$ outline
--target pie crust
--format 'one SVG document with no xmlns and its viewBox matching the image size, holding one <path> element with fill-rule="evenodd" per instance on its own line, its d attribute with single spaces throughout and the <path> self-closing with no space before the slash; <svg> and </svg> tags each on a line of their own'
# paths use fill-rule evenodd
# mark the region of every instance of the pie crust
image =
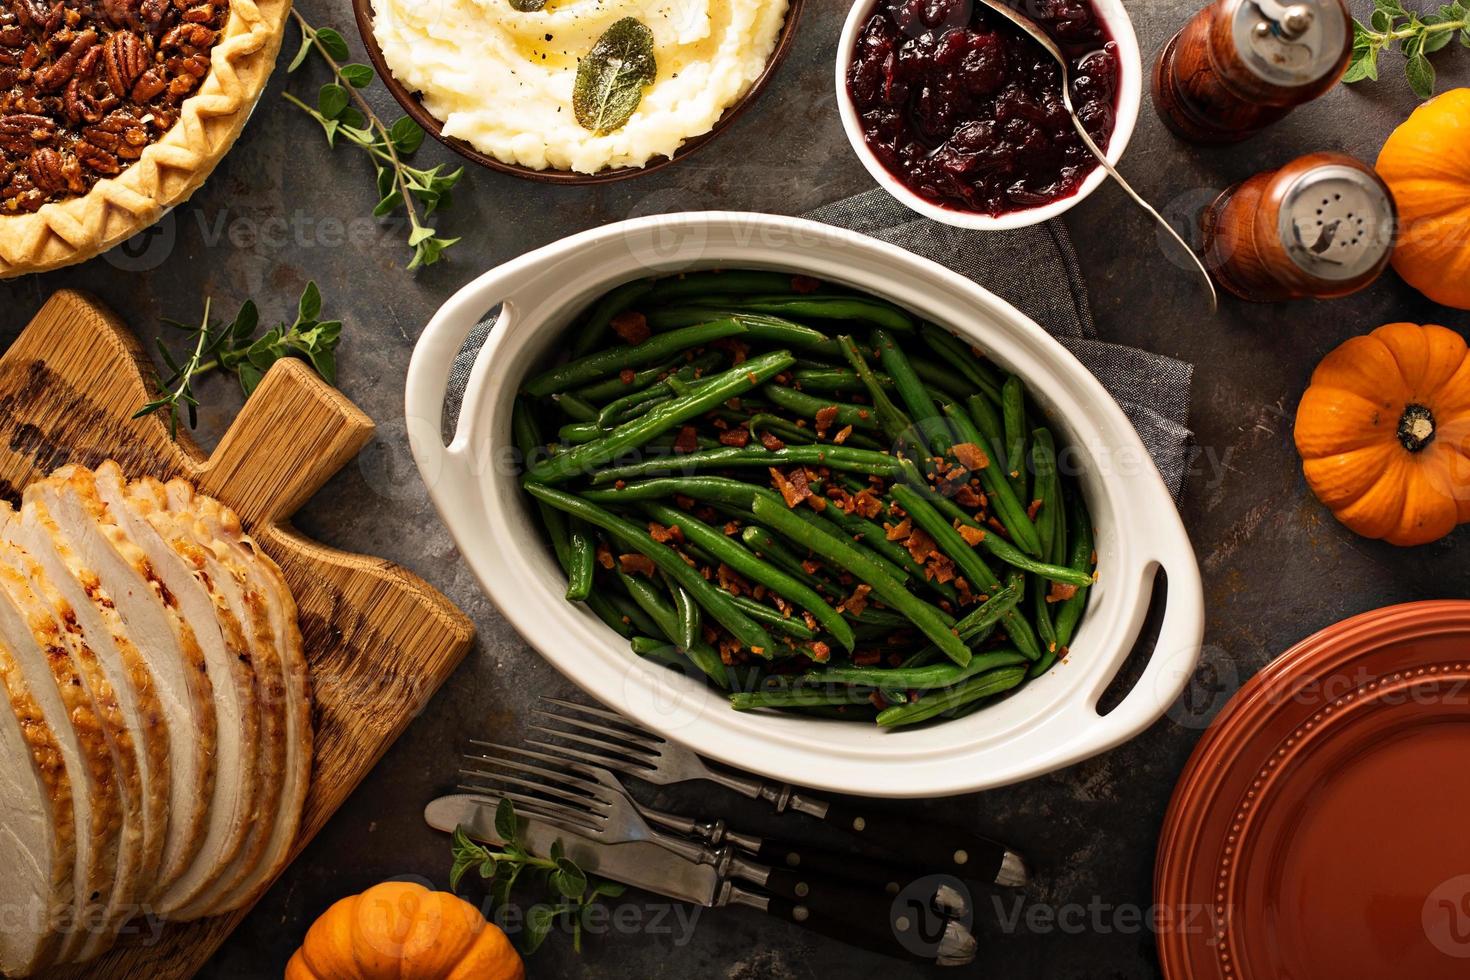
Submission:
<svg viewBox="0 0 1470 980">
<path fill-rule="evenodd" d="M 231 0 L 229 16 L 210 56 L 210 71 L 197 91 L 180 105 L 178 121 L 118 176 L 98 181 L 87 194 L 46 204 L 35 212 L 0 216 L 0 279 L 55 269 L 90 259 L 155 223 L 167 209 L 185 200 L 200 186 L 235 142 L 272 72 L 282 40 L 291 0 Z"/>
</svg>

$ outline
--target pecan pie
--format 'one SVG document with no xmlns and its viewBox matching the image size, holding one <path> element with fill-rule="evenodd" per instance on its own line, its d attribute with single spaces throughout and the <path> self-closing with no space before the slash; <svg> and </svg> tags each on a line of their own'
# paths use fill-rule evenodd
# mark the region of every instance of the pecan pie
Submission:
<svg viewBox="0 0 1470 980">
<path fill-rule="evenodd" d="M 0 278 L 53 268 L 89 258 L 155 222 L 165 208 L 185 199 L 205 178 L 230 147 L 264 86 L 279 48 L 290 0 L 0 0 Z"/>
</svg>

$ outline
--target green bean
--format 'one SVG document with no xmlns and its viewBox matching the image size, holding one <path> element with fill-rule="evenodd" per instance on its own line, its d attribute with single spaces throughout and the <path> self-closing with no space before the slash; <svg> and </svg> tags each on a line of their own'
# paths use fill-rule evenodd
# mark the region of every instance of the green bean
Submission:
<svg viewBox="0 0 1470 980">
<path fill-rule="evenodd" d="M 633 636 L 630 645 L 633 652 L 643 658 L 670 668 L 684 670 L 689 662 L 679 653 L 677 648 L 665 640 L 660 640 L 645 636 Z"/>
<path fill-rule="evenodd" d="M 601 438 L 607 434 L 607 430 L 601 427 L 595 422 L 575 422 L 564 425 L 558 430 L 557 439 L 559 445 L 575 446 L 586 444 Z"/>
<path fill-rule="evenodd" d="M 629 638 L 634 634 L 635 630 L 609 598 L 594 591 L 583 601 L 606 625 L 625 638 Z"/>
<path fill-rule="evenodd" d="M 933 323 L 923 322 L 919 328 L 920 335 L 944 364 L 949 365 L 964 374 L 971 384 L 997 405 L 1002 401 L 1001 380 L 981 359 L 969 344 Z"/>
<path fill-rule="evenodd" d="M 887 606 L 905 616 L 954 661 L 963 664 L 970 660 L 970 651 L 951 628 L 952 620 L 940 610 L 913 596 L 901 582 L 891 576 L 875 561 L 843 537 L 812 525 L 792 513 L 781 503 L 757 495 L 752 504 L 752 511 L 757 519 L 788 539 L 799 543 L 871 587 L 874 594 Z"/>
<path fill-rule="evenodd" d="M 679 613 L 672 598 L 667 598 L 650 580 L 622 572 L 619 568 L 617 576 L 642 613 L 651 621 L 651 626 L 643 631 L 647 633 L 660 632 L 672 643 L 680 645 L 682 651 L 697 668 L 722 687 L 729 688 L 729 681 L 725 667 L 719 655 L 712 647 L 699 641 L 685 645 L 681 644 L 678 635 L 680 630 Z"/>
<path fill-rule="evenodd" d="M 677 584 L 666 579 L 665 584 L 673 595 L 675 608 L 678 615 L 678 633 L 675 639 L 679 646 L 687 650 L 692 648 L 700 639 L 701 612 L 697 604 L 685 589 Z"/>
<path fill-rule="evenodd" d="M 672 300 L 685 300 L 711 294 L 747 295 L 786 292 L 795 292 L 792 274 L 776 271 L 750 270 L 706 270 L 662 278 L 653 284 L 650 299 L 660 302 Z"/>
<path fill-rule="evenodd" d="M 911 316 L 893 305 L 881 301 L 840 296 L 807 298 L 759 297 L 741 299 L 732 304 L 738 309 L 808 319 L 850 321 L 854 320 L 889 329 L 907 332 L 914 330 L 915 322 Z"/>
<path fill-rule="evenodd" d="M 952 444 L 948 430 L 932 398 L 919 380 L 912 365 L 891 334 L 881 329 L 875 329 L 872 336 L 874 345 L 878 348 L 880 363 L 894 381 L 895 389 L 907 408 L 909 416 L 917 422 L 924 433 L 929 448 L 940 454 L 947 452 Z"/>
<path fill-rule="evenodd" d="M 1028 678 L 1036 678 L 1047 672 L 1058 661 L 1058 656 L 1056 652 L 1050 650 L 1045 652 L 1041 658 L 1029 667 L 1027 674 Z"/>
<path fill-rule="evenodd" d="M 853 393 L 866 393 L 868 388 L 853 369 L 832 367 L 799 369 L 792 372 L 792 382 L 804 391 L 830 394 Z M 893 379 L 882 372 L 875 372 L 874 376 L 878 384 L 886 390 L 893 390 Z"/>
<path fill-rule="evenodd" d="M 996 406 L 983 396 L 973 394 L 964 403 L 969 410 L 970 417 L 991 447 L 1000 447 L 1004 445 L 1004 428 Z M 1004 462 L 997 457 L 995 461 L 998 466 Z"/>
<path fill-rule="evenodd" d="M 590 528 L 580 520 L 573 519 L 568 522 L 568 559 L 570 566 L 567 570 L 568 578 L 567 599 L 573 601 L 585 600 L 592 590 L 595 565 L 596 539 Z"/>
<path fill-rule="evenodd" d="M 678 526 L 684 537 L 708 551 L 716 560 L 725 564 L 743 577 L 765 586 L 808 612 L 850 652 L 855 641 L 851 629 L 836 610 L 831 607 L 811 588 L 784 572 L 762 561 L 721 532 L 683 512 L 663 504 L 647 503 L 643 509 L 666 526 Z"/>
<path fill-rule="evenodd" d="M 1069 566 L 1077 570 L 1086 570 L 1092 568 L 1094 543 L 1092 524 L 1079 489 L 1068 501 L 1070 518 L 1069 523 L 1074 531 Z M 1087 587 L 1079 587 L 1075 594 L 1062 602 L 1055 619 L 1059 648 L 1065 649 L 1069 646 L 1078 623 L 1087 603 Z"/>
<path fill-rule="evenodd" d="M 759 440 L 761 433 L 769 431 L 784 443 L 814 444 L 817 440 L 815 434 L 809 430 L 796 426 L 784 418 L 768 413 L 757 413 L 750 416 L 747 423 L 753 437 Z"/>
<path fill-rule="evenodd" d="M 1093 584 L 1092 573 L 1058 565 L 1038 561 L 1023 553 L 1012 544 L 994 532 L 987 532 L 980 542 L 991 554 L 1013 567 L 1039 576 L 1045 579 L 1083 587 Z"/>
<path fill-rule="evenodd" d="M 829 356 L 838 356 L 837 344 L 825 334 L 811 327 L 778 317 L 732 309 L 698 308 L 660 309 L 648 315 L 648 324 L 655 331 L 665 331 L 730 319 L 740 322 L 746 329 L 746 339 L 752 343 L 767 344 L 817 352 Z"/>
<path fill-rule="evenodd" d="M 720 339 L 745 334 L 746 327 L 733 319 L 726 319 L 653 336 L 641 344 L 609 348 L 586 355 L 541 373 L 524 384 L 522 392 L 535 396 L 544 396 L 593 381 L 624 369 L 666 360 L 672 355 Z"/>
<path fill-rule="evenodd" d="M 879 422 L 885 434 L 897 447 L 907 443 L 915 430 L 913 422 L 892 401 L 879 383 L 861 350 L 850 336 L 843 335 L 838 338 L 844 355 L 866 386 Z"/>
<path fill-rule="evenodd" d="M 595 421 L 598 417 L 598 409 L 584 399 L 572 393 L 563 393 L 552 396 L 552 400 L 567 416 L 575 421 L 584 422 Z"/>
<path fill-rule="evenodd" d="M 685 363 L 682 358 L 677 358 L 635 372 L 630 380 L 625 382 L 620 374 L 575 390 L 574 394 L 591 403 L 596 403 L 644 389 L 651 384 L 658 382 L 665 376 L 672 373 Z M 706 357 L 713 355 L 713 359 L 716 363 L 723 357 L 717 352 L 709 352 Z M 697 358 L 687 364 L 698 363 Z"/>
<path fill-rule="evenodd" d="M 976 529 L 983 527 L 973 515 L 966 511 L 955 501 L 930 485 L 913 461 L 903 458 L 900 462 L 900 467 L 909 486 L 917 491 L 931 504 L 948 515 L 951 520 L 955 520 Z"/>
<path fill-rule="evenodd" d="M 1024 656 L 1014 650 L 994 650 L 975 655 L 967 665 L 943 664 L 920 668 L 832 667 L 810 671 L 798 677 L 797 682 L 803 685 L 843 684 L 885 688 L 928 690 L 948 687 L 995 668 L 1030 663 Z"/>
<path fill-rule="evenodd" d="M 713 377 L 710 383 L 694 394 L 660 404 L 644 415 L 620 426 L 601 439 L 582 445 L 532 468 L 527 476 L 532 482 L 549 483 L 560 482 L 614 460 L 622 453 L 646 443 L 650 438 L 670 429 L 761 383 L 788 367 L 793 359 L 788 352 L 778 351 L 752 359 Z"/>
<path fill-rule="evenodd" d="M 708 503 L 726 504 L 747 514 L 754 496 L 767 490 L 763 487 L 724 477 L 701 476 L 684 479 L 671 477 L 650 479 L 627 484 L 621 488 L 584 491 L 581 495 L 586 500 L 601 504 L 622 505 L 626 503 L 672 498 L 681 495 Z"/>
<path fill-rule="evenodd" d="M 734 596 L 734 602 L 755 619 L 785 634 L 800 640 L 810 641 L 816 639 L 817 633 L 806 625 L 804 621 L 792 615 L 783 614 L 780 610 L 745 596 Z"/>
<path fill-rule="evenodd" d="M 860 704 L 869 702 L 871 692 L 851 689 L 833 690 L 787 689 L 732 693 L 728 696 L 734 710 L 742 711 L 763 708 L 782 708 Z"/>
<path fill-rule="evenodd" d="M 1001 587 L 998 577 L 944 517 L 918 490 L 905 484 L 896 484 L 889 489 L 892 497 L 916 524 L 934 539 L 940 550 L 952 560 L 973 588 L 987 592 Z"/>
<path fill-rule="evenodd" d="M 647 410 L 650 404 L 674 398 L 673 390 L 664 380 L 655 384 L 615 399 L 602 407 L 596 415 L 596 421 L 601 428 L 610 429 L 627 420 L 634 413 Z"/>
<path fill-rule="evenodd" d="M 778 566 L 791 576 L 813 590 L 827 593 L 835 600 L 840 600 L 842 596 L 841 590 L 833 583 L 807 570 L 802 559 L 779 540 L 774 537 L 769 530 L 758 525 L 748 524 L 741 530 L 741 539 L 754 553 Z"/>
<path fill-rule="evenodd" d="M 917 723 L 978 700 L 996 695 L 1019 685 L 1026 677 L 1026 669 L 1021 667 L 1006 667 L 980 675 L 956 687 L 907 704 L 888 708 L 878 714 L 877 722 L 880 726 L 888 728 Z"/>
<path fill-rule="evenodd" d="M 773 451 L 760 448 L 728 447 L 699 451 L 667 459 L 652 459 L 600 470 L 593 475 L 592 483 L 596 485 L 673 470 L 687 473 L 705 469 L 781 466 L 789 464 L 819 466 L 857 472 L 896 475 L 899 471 L 897 459 L 872 451 L 825 444 L 789 447 Z"/>
<path fill-rule="evenodd" d="M 670 548 L 653 541 L 644 529 L 580 497 L 539 484 L 525 484 L 526 491 L 556 508 L 594 524 L 652 560 L 654 564 L 691 593 L 703 609 L 756 655 L 769 657 L 775 647 L 766 630 L 729 601 L 728 594 L 710 584 Z"/>
<path fill-rule="evenodd" d="M 804 417 L 815 419 L 818 412 L 835 409 L 835 422 L 842 426 L 851 425 L 859 429 L 877 430 L 879 425 L 871 408 L 864 406 L 840 403 L 816 397 L 794 389 L 777 384 L 769 384 L 762 388 L 762 394 L 779 407 L 795 412 Z"/>
<path fill-rule="evenodd" d="M 915 578 L 921 583 L 952 603 L 958 603 L 958 594 L 952 585 L 928 578 L 926 566 L 914 559 L 907 549 L 900 542 L 888 540 L 885 528 L 855 513 L 847 513 L 837 507 L 829 507 L 823 514 L 850 535 L 855 541 L 867 547 L 892 562 L 907 573 L 906 577 Z"/>
<path fill-rule="evenodd" d="M 638 604 L 626 594 L 609 596 L 608 601 L 623 624 L 623 628 L 618 631 L 629 637 L 633 632 L 655 633 L 660 632 L 660 627 Z"/>
<path fill-rule="evenodd" d="M 653 284 L 647 280 L 634 280 L 617 287 L 605 295 L 593 308 L 584 324 L 578 329 L 572 340 L 571 353 L 573 357 L 578 357 L 595 348 L 602 339 L 608 326 L 617 315 L 628 310 L 639 299 L 652 289 Z"/>
<path fill-rule="evenodd" d="M 1036 525 L 1042 556 L 1047 562 L 1055 564 L 1058 560 L 1057 535 L 1066 533 L 1058 520 L 1060 504 L 1058 493 L 1055 445 L 1050 431 L 1043 426 L 1032 431 L 1032 462 L 1036 498 L 1040 503 Z M 1032 595 L 1033 621 L 1048 653 L 1059 647 L 1047 595 L 1048 590 L 1039 578 Z"/>
<path fill-rule="evenodd" d="M 961 639 L 972 646 L 985 641 L 1003 619 L 1013 616 L 1015 608 L 1022 598 L 1023 590 L 1018 582 L 1010 584 L 995 592 L 981 605 L 956 622 L 955 627 Z M 928 645 L 912 654 L 901 663 L 902 669 L 926 666 L 939 657 L 940 651 L 934 645 Z"/>
<path fill-rule="evenodd" d="M 967 379 L 926 358 L 909 354 L 909 359 L 918 378 L 931 392 L 938 391 L 942 395 L 935 401 L 962 400 L 974 394 L 974 388 L 968 384 Z"/>
<path fill-rule="evenodd" d="M 1023 505 L 1016 496 L 1013 488 L 1000 469 L 992 444 L 983 436 L 968 415 L 955 404 L 946 404 L 944 409 L 963 441 L 973 443 L 992 463 L 982 468 L 979 474 L 983 485 L 990 497 L 992 507 L 1003 525 L 1024 551 L 1034 556 L 1040 556 L 1040 547 L 1035 528 Z"/>
<path fill-rule="evenodd" d="M 1024 387 L 1018 376 L 1009 375 L 1002 389 L 1002 412 L 1005 437 L 1005 463 L 1008 477 L 1016 494 L 1023 503 L 1029 502 L 1026 462 L 1026 419 L 1024 401 Z"/>
</svg>

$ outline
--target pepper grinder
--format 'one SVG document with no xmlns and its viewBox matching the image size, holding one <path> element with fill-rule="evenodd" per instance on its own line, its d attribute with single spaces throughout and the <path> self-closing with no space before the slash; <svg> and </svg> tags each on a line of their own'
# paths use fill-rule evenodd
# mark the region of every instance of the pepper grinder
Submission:
<svg viewBox="0 0 1470 980">
<path fill-rule="evenodd" d="M 1370 167 L 1347 155 L 1323 152 L 1306 155 L 1275 171 L 1261 173 L 1222 193 L 1202 215 L 1204 260 L 1219 285 L 1247 301 L 1270 302 L 1309 297 L 1335 298 L 1358 291 L 1377 279 L 1389 262 L 1397 225 L 1397 210 L 1389 187 Z"/>
<path fill-rule="evenodd" d="M 1166 124 L 1181 138 L 1201 143 L 1227 143 L 1242 140 L 1284 117 L 1295 107 L 1323 95 L 1337 83 L 1349 64 L 1352 48 L 1351 18 L 1342 0 L 1219 0 L 1198 13 L 1166 46 L 1155 65 L 1153 91 L 1155 105 Z"/>
</svg>

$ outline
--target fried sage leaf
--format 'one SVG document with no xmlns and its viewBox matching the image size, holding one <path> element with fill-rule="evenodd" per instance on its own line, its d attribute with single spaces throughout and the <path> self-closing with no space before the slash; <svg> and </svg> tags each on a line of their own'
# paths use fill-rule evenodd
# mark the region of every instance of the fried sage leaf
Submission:
<svg viewBox="0 0 1470 980">
<path fill-rule="evenodd" d="M 578 124 L 598 135 L 605 135 L 623 126 L 633 114 L 641 101 L 643 89 L 655 80 L 657 72 L 652 31 L 635 18 L 630 17 L 614 22 L 579 64 L 573 92 L 573 108 Z"/>
</svg>

